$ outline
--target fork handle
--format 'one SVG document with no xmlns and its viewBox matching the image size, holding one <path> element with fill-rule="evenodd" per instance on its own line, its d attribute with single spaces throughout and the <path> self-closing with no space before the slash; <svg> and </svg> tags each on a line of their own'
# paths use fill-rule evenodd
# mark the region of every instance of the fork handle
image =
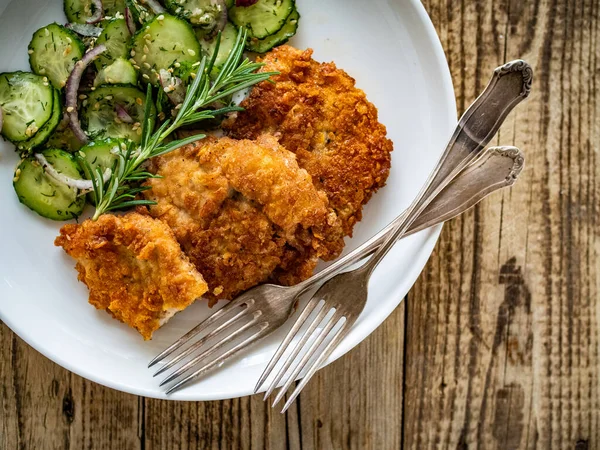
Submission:
<svg viewBox="0 0 600 450">
<path fill-rule="evenodd" d="M 360 271 L 368 277 L 399 239 L 427 206 L 466 166 L 476 158 L 493 137 L 504 120 L 514 107 L 529 95 L 532 78 L 532 68 L 521 59 L 507 64 L 495 70 L 490 82 L 482 94 L 477 98 L 460 119 L 453 135 L 439 161 L 419 194 L 409 207 L 403 220 L 401 220 L 368 262 L 361 267 Z"/>
<path fill-rule="evenodd" d="M 428 206 L 415 221 L 404 236 L 408 236 L 456 217 L 472 207 L 488 195 L 497 190 L 514 184 L 524 165 L 524 157 L 520 150 L 514 147 L 490 147 L 483 154 L 452 181 Z M 385 240 L 389 234 L 404 217 L 404 213 L 395 219 L 382 230 L 366 242 L 348 254 L 338 259 L 324 269 L 303 282 L 295 286 L 299 291 L 298 295 L 308 290 L 315 285 L 332 277 L 339 272 L 373 254 Z"/>
<path fill-rule="evenodd" d="M 469 155 L 477 154 L 491 139 L 512 109 L 530 94 L 533 74 L 531 67 L 525 61 L 515 60 L 495 69 L 493 76 L 485 90 L 475 101 L 462 116 L 457 127 L 439 164 L 449 155 L 449 150 L 456 146 L 456 151 L 451 154 L 452 158 L 458 160 L 462 157 L 464 162 Z M 380 240 L 384 238 L 406 217 L 404 213 L 378 234 L 366 243 L 345 257 L 341 258 L 312 277 L 295 286 L 299 294 L 308 290 L 316 284 L 333 276 L 341 270 L 371 254 L 380 244 Z M 447 172 L 438 172 L 438 177 Z M 481 107 L 489 104 L 489 108 Z M 435 172 L 431 178 L 435 177 Z"/>
</svg>

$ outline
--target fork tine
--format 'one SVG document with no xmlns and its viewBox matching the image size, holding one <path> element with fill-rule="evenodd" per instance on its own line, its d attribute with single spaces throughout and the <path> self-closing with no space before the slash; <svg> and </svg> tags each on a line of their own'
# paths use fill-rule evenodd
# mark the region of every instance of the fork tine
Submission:
<svg viewBox="0 0 600 450">
<path fill-rule="evenodd" d="M 222 348 L 225 345 L 232 341 L 248 329 L 258 324 L 257 318 L 254 319 L 235 331 L 235 332 L 229 335 L 210 348 L 206 350 L 183 365 L 176 370 L 161 382 L 160 387 L 175 380 L 194 366 L 198 364 L 204 358 L 211 355 Z"/>
<path fill-rule="evenodd" d="M 292 339 L 293 339 L 304 323 L 319 303 L 319 300 L 312 298 L 307 304 L 295 323 L 279 346 L 276 352 L 271 359 L 262 374 L 254 389 L 254 393 L 257 393 L 260 388 L 264 383 L 270 374 Z"/>
<path fill-rule="evenodd" d="M 211 325 L 217 320 L 230 311 L 236 306 L 240 306 L 248 301 L 245 300 L 239 301 L 241 298 L 231 302 L 210 316 L 205 320 L 188 332 L 150 361 L 148 368 L 153 366 L 182 346 L 191 339 Z"/>
<path fill-rule="evenodd" d="M 259 331 L 246 339 L 234 347 L 227 351 L 219 357 L 208 363 L 193 373 L 178 382 L 166 391 L 167 395 L 179 389 L 194 379 L 202 375 L 214 367 L 219 365 L 226 360 L 234 356 L 249 345 L 257 342 L 272 332 L 273 330 L 269 329 L 268 324 L 264 323 Z"/>
<path fill-rule="evenodd" d="M 154 377 L 166 371 L 170 368 L 202 346 L 206 341 L 215 336 L 225 329 L 228 328 L 240 320 L 243 316 L 247 315 L 248 308 L 246 308 L 222 324 L 211 332 L 204 336 L 199 340 L 176 356 L 163 366 L 153 375 Z"/>
<path fill-rule="evenodd" d="M 288 390 L 290 386 L 296 379 L 304 367 L 327 336 L 329 333 L 339 321 L 342 316 L 334 313 L 325 326 L 318 334 L 318 336 L 301 359 L 296 365 L 288 377 L 285 383 L 278 393 L 271 407 L 275 407 L 283 397 Z"/>
<path fill-rule="evenodd" d="M 286 359 L 284 364 L 277 374 L 277 375 L 268 388 L 263 399 L 265 401 L 276 388 L 283 377 L 306 343 L 310 338 L 315 330 L 329 312 L 331 309 L 326 308 L 324 303 L 323 306 L 319 311 L 317 315 L 303 335 L 300 341 L 296 344 L 292 353 Z"/>
<path fill-rule="evenodd" d="M 348 334 L 351 329 L 347 321 L 346 321 L 334 335 L 331 341 L 327 345 L 323 352 L 313 363 L 306 374 L 302 379 L 286 402 L 281 412 L 282 414 L 286 411 L 320 367 L 337 347 L 340 341 Z"/>
</svg>

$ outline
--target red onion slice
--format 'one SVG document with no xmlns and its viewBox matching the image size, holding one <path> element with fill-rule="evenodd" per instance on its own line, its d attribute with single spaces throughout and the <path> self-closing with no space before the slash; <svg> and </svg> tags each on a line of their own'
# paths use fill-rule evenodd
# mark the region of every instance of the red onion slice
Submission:
<svg viewBox="0 0 600 450">
<path fill-rule="evenodd" d="M 102 33 L 102 28 L 89 24 L 67 23 L 65 27 L 84 37 L 97 37 Z"/>
<path fill-rule="evenodd" d="M 81 60 L 77 61 L 67 81 L 66 88 L 66 112 L 69 117 L 71 127 L 75 136 L 84 144 L 88 142 L 88 137 L 81 127 L 78 116 L 77 99 L 78 101 L 78 91 L 82 76 L 86 68 L 106 50 L 106 46 L 102 44 L 92 49 L 85 54 Z"/>
<path fill-rule="evenodd" d="M 219 11 L 219 15 L 218 20 L 213 28 L 204 38 L 207 42 L 211 40 L 220 32 L 224 29 L 227 23 L 228 19 L 227 7 L 224 0 L 211 0 L 211 5 L 215 7 Z"/>
<path fill-rule="evenodd" d="M 134 121 L 132 117 L 127 112 L 124 107 L 119 104 L 115 104 L 115 109 L 117 116 L 122 122 L 127 123 L 133 123 Z"/>
<path fill-rule="evenodd" d="M 100 22 L 103 18 L 104 14 L 104 12 L 102 0 L 91 0 L 91 4 L 95 9 L 93 15 L 89 17 L 86 21 L 87 24 L 92 24 Z"/>
<path fill-rule="evenodd" d="M 64 174 L 57 171 L 47 160 L 42 154 L 36 153 L 34 156 L 38 162 L 39 162 L 46 174 L 57 181 L 70 187 L 76 189 L 83 191 L 89 191 L 93 190 L 93 184 L 91 180 L 76 179 L 69 177 Z M 111 177 L 111 169 L 106 169 L 103 175 L 103 180 L 105 184 Z"/>
<path fill-rule="evenodd" d="M 165 12 L 165 10 L 163 6 L 156 0 L 140 0 L 141 3 L 146 5 L 156 14 L 160 14 Z"/>
<path fill-rule="evenodd" d="M 136 33 L 137 30 L 133 16 L 129 7 L 125 7 L 125 19 L 127 27 L 129 31 L 132 36 Z"/>
</svg>

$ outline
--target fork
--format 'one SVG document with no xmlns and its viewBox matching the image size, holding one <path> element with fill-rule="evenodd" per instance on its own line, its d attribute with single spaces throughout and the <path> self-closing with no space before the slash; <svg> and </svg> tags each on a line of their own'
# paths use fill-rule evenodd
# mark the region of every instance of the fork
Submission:
<svg viewBox="0 0 600 450">
<path fill-rule="evenodd" d="M 167 395 L 212 369 L 221 365 L 247 347 L 277 330 L 288 318 L 298 297 L 320 282 L 330 278 L 338 272 L 369 255 L 379 246 L 386 235 L 398 222 L 401 216 L 363 245 L 307 280 L 295 286 L 287 287 L 266 284 L 252 289 L 231 302 L 180 338 L 148 363 L 150 368 L 161 362 L 165 363 L 154 375 L 162 374 L 179 363 L 183 364 L 161 382 L 161 386 L 179 380 L 167 390 Z M 454 144 L 473 151 L 481 149 L 493 136 L 508 113 L 524 98 L 529 94 L 532 74 L 528 63 L 518 60 L 498 68 L 487 88 L 460 120 L 459 129 L 465 129 L 465 125 L 473 123 L 467 130 L 476 129 L 485 137 L 475 141 L 455 132 L 453 139 Z M 422 213 L 427 221 L 417 220 L 409 230 L 412 233 L 445 221 L 463 212 L 494 190 L 512 184 L 507 174 L 518 174 L 518 170 L 513 170 L 513 166 L 518 167 L 522 157 L 514 151 L 510 153 L 513 158 L 509 168 L 490 169 L 491 162 L 500 160 L 498 151 L 490 151 L 488 159 L 472 170 L 468 170 L 458 176 L 453 184 L 441 193 L 436 201 Z M 235 331 L 228 333 L 211 347 L 204 349 L 211 339 L 215 339 L 234 327 Z M 201 367 L 181 380 L 182 375 L 202 363 Z M 225 348 L 244 336 L 243 340 L 231 348 Z M 192 339 L 202 333 L 202 337 L 193 343 Z M 240 328 L 241 321 L 251 319 Z"/>
<path fill-rule="evenodd" d="M 308 302 L 281 344 L 257 383 L 255 393 L 260 388 L 281 360 L 282 364 L 265 393 L 265 401 L 284 378 L 283 385 L 273 401 L 273 408 L 277 405 L 295 380 L 303 374 L 302 378 L 283 406 L 282 413 L 286 411 L 319 368 L 330 356 L 344 338 L 348 335 L 367 303 L 369 282 L 373 272 L 395 244 L 408 230 L 413 223 L 439 193 L 443 191 L 461 171 L 473 161 L 491 138 L 491 130 L 485 125 L 486 121 L 495 120 L 494 114 L 489 114 L 486 107 L 495 108 L 495 104 L 478 104 L 478 99 L 467 111 L 460 121 L 442 156 L 418 195 L 406 211 L 402 219 L 397 222 L 372 257 L 359 268 L 336 275 L 321 286 Z M 524 76 L 521 83 L 507 86 L 520 88 L 522 93 L 515 103 L 524 99 L 529 91 Z M 307 328 L 296 344 L 291 344 L 306 323 Z M 506 72 L 504 66 L 500 72 L 525 74 L 522 72 Z M 289 350 L 289 354 L 284 360 L 283 355 Z M 314 315 L 312 322 L 307 320 Z"/>
</svg>

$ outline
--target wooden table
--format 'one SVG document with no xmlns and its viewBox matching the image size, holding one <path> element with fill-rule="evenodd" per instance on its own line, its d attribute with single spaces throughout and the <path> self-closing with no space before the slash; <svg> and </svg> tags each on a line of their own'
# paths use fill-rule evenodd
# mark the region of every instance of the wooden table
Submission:
<svg viewBox="0 0 600 450">
<path fill-rule="evenodd" d="M 492 196 L 469 213 L 447 225 L 427 267 L 405 301 L 381 327 L 351 353 L 320 372 L 286 416 L 270 410 L 258 396 L 218 402 L 179 403 L 146 399 L 109 390 L 72 374 L 41 356 L 0 324 L 0 449 L 43 449 L 347 449 L 451 448 L 468 449 L 600 449 L 600 284 L 599 193 L 597 157 L 600 134 L 600 0 L 426 0 L 426 6 L 439 33 L 453 76 L 460 113 L 486 85 L 491 70 L 505 61 L 524 57 L 536 70 L 532 96 L 514 112 L 494 143 L 519 146 L 527 155 L 527 166 L 515 188 Z"/>
</svg>

